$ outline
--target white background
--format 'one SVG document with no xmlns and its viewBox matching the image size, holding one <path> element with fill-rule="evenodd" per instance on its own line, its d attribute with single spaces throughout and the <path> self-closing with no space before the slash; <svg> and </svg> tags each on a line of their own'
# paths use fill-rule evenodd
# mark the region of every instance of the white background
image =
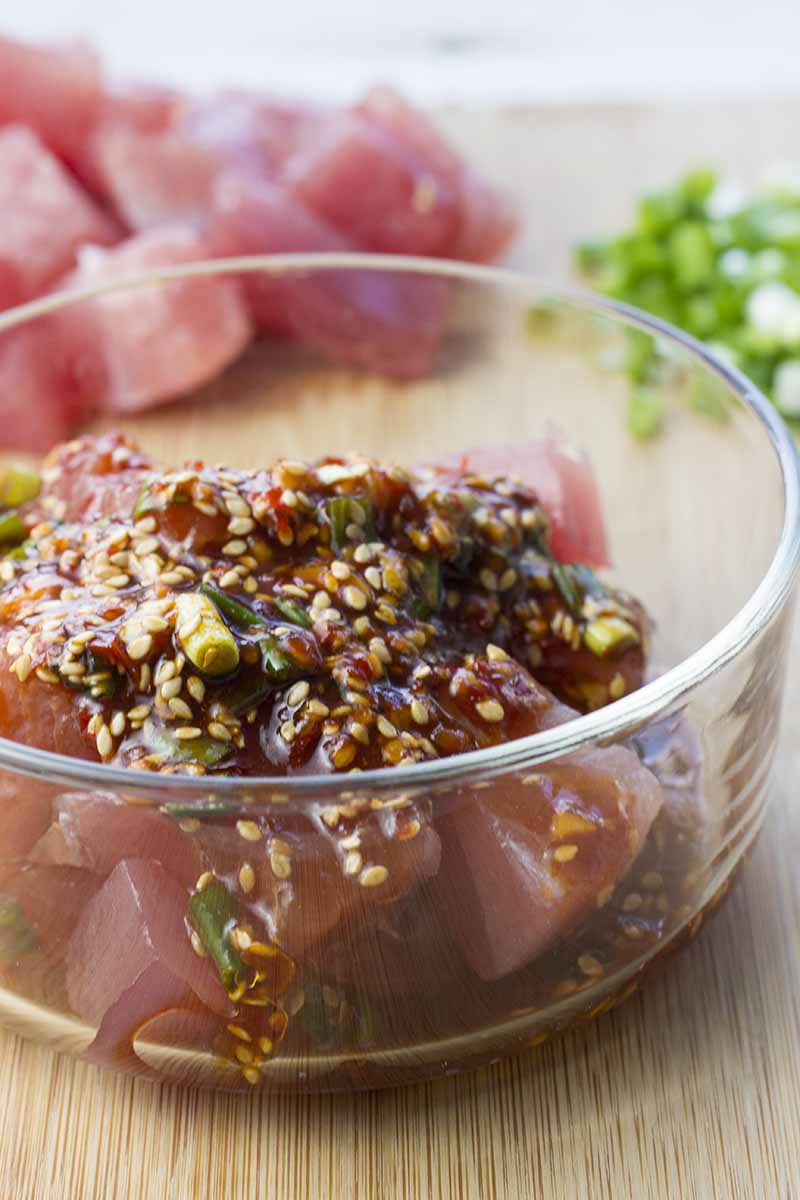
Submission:
<svg viewBox="0 0 800 1200">
<path fill-rule="evenodd" d="M 800 93 L 800 0 L 587 0 L 538 2 L 534 0 L 372 0 L 191 0 L 13 0 L 0 0 L 0 31 L 40 39 L 83 33 L 91 37 L 118 71 L 180 82 L 196 88 L 227 82 L 345 99 L 379 77 L 393 80 L 421 101 L 555 102 L 673 96 Z"/>
</svg>

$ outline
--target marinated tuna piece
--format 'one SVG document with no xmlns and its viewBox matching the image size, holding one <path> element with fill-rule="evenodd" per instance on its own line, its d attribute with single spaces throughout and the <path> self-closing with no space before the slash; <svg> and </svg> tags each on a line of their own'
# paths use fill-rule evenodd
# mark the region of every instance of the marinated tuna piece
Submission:
<svg viewBox="0 0 800 1200">
<path fill-rule="evenodd" d="M 101 407 L 117 411 L 138 409 L 183 396 L 212 379 L 240 353 L 250 338 L 250 323 L 238 290 L 232 279 L 195 278 L 154 287 L 128 289 L 115 295 L 101 296 L 58 314 L 65 328 L 91 330 L 95 347 L 93 366 L 102 381 L 97 399 Z M 206 242 L 189 228 L 172 225 L 129 239 L 111 251 L 94 253 L 82 260 L 77 271 L 64 282 L 70 286 L 93 287 L 142 276 L 156 267 L 197 262 L 210 256 Z"/>
<path fill-rule="evenodd" d="M 638 853 L 664 799 L 660 785 L 634 753 L 620 746 L 580 752 L 555 764 L 548 763 L 519 781 L 504 780 L 501 787 L 469 796 L 436 823 L 442 839 L 442 868 L 436 880 L 436 892 L 469 966 L 484 980 L 497 979 L 527 964 L 608 901 Z"/>
<path fill-rule="evenodd" d="M 186 936 L 186 891 L 157 863 L 147 863 L 139 859 L 123 860 L 84 909 L 67 949 L 67 984 L 73 1009 L 86 1020 L 99 1024 L 116 1018 L 116 1006 L 121 1014 L 134 1009 L 130 992 L 134 985 L 146 996 L 146 987 L 163 983 L 165 975 L 173 976 L 174 996 L 162 1007 L 181 1008 L 190 992 L 215 1013 L 226 1015 L 231 1005 L 209 961 L 198 958 Z M 153 1003 L 149 1013 L 155 1016 L 161 1009 L 161 1003 Z M 137 1026 L 127 1025 L 127 1036 L 133 1037 Z"/>
<path fill-rule="evenodd" d="M 0 905 L 11 900 L 19 906 L 21 920 L 29 932 L 27 950 L 39 949 L 51 964 L 61 963 L 65 956 L 68 944 L 80 917 L 100 887 L 100 881 L 89 873 L 67 866 L 33 863 L 23 864 L 0 868 Z"/>
<path fill-rule="evenodd" d="M 166 815 L 142 805 L 123 803 L 114 796 L 100 793 L 75 792 L 61 795 L 53 805 L 53 821 L 30 855 L 36 861 L 77 867 L 106 878 L 123 859 L 140 859 L 159 863 L 172 878 L 186 887 L 192 886 L 202 870 L 202 859 L 193 839 Z"/>
<path fill-rule="evenodd" d="M 86 243 L 112 244 L 120 235 L 115 225 L 76 184 L 65 169 L 33 132 L 22 126 L 12 125 L 0 130 L 0 309 L 35 297 L 74 264 L 77 250 Z"/>
<path fill-rule="evenodd" d="M 36 47 L 0 37 L 0 125 L 20 123 L 30 127 L 52 151 L 69 161 L 78 155 L 96 120 L 102 101 L 102 71 L 96 54 L 84 43 L 74 43 L 58 47 Z"/>
<path fill-rule="evenodd" d="M 550 431 L 545 438 L 512 447 L 482 447 L 468 450 L 452 458 L 451 465 L 461 472 L 472 471 L 488 477 L 511 477 L 533 487 L 547 513 L 550 524 L 550 543 L 554 554 L 561 562 L 586 564 L 597 567 L 608 566 L 611 562 L 598 486 L 587 456 L 579 452 L 556 432 Z"/>
</svg>

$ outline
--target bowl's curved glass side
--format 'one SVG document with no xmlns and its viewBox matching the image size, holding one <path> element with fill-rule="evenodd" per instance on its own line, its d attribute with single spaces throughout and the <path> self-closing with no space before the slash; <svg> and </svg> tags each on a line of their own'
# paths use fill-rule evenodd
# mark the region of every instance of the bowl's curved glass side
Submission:
<svg viewBox="0 0 800 1200">
<path fill-rule="evenodd" d="M 513 442 L 517 454 L 549 424 L 590 453 L 612 537 L 613 579 L 642 596 L 655 619 L 651 661 L 673 685 L 640 692 L 555 734 L 405 771 L 304 780 L 239 781 L 110 772 L 93 764 L 47 759 L 18 746 L 0 771 L 0 1012 L 15 1026 L 121 1070 L 229 1087 L 350 1088 L 399 1082 L 478 1063 L 540 1041 L 571 1022 L 600 1014 L 635 990 L 644 971 L 696 931 L 725 888 L 761 823 L 778 729 L 797 555 L 796 480 L 784 480 L 772 432 L 719 374 L 680 348 L 657 381 L 667 419 L 659 440 L 633 443 L 625 429 L 626 390 L 618 355 L 629 348 L 624 321 L 568 301 L 542 308 L 545 290 L 488 273 L 449 274 L 447 322 L 434 366 L 418 378 L 385 380 L 368 360 L 335 364 L 297 344 L 259 343 L 181 409 L 125 418 L 124 426 L 161 457 L 214 456 L 224 444 L 236 465 L 262 466 L 264 456 L 310 457 L 351 448 L 409 463 Z M 698 375 L 714 397 L 697 404 Z M 325 324 L 326 346 L 342 326 Z"/>
</svg>

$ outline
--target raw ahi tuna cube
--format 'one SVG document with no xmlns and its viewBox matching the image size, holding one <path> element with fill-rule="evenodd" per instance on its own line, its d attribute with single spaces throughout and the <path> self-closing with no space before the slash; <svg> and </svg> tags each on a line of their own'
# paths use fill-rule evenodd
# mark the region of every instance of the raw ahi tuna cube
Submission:
<svg viewBox="0 0 800 1200">
<path fill-rule="evenodd" d="M 320 270 L 281 279 L 264 273 L 243 275 L 244 287 L 257 325 L 272 332 L 287 333 L 306 345 L 340 360 L 396 377 L 412 377 L 429 372 L 441 338 L 448 297 L 447 285 L 442 281 L 376 271 Z M 226 172 L 215 186 L 211 231 L 217 253 L 240 254 L 346 250 L 349 245 L 339 232 L 307 209 L 284 188 L 268 182 L 255 180 L 242 172 Z"/>
<path fill-rule="evenodd" d="M 36 296 L 74 264 L 77 250 L 86 243 L 111 244 L 119 239 L 120 234 L 114 223 L 100 210 L 35 134 L 19 124 L 0 129 L 0 309 Z"/>
<path fill-rule="evenodd" d="M 98 399 L 101 407 L 115 411 L 131 411 L 183 396 L 210 380 L 235 359 L 248 342 L 252 328 L 237 284 L 229 279 L 190 278 L 161 285 L 147 284 L 96 297 L 61 312 L 62 324 L 75 334 L 91 335 L 93 348 L 86 353 L 92 358 L 85 370 L 100 376 Z M 154 269 L 195 262 L 211 257 L 208 243 L 189 227 L 168 226 L 135 236 L 109 252 L 97 251 L 82 260 L 77 271 L 63 282 L 70 287 L 95 287 L 146 275 Z"/>
<path fill-rule="evenodd" d="M 0 37 L 0 125 L 19 122 L 33 129 L 53 151 L 70 162 L 79 154 L 96 119 L 102 100 L 102 71 L 97 56 L 87 45 L 77 43 L 51 48 L 31 46 Z"/>
</svg>

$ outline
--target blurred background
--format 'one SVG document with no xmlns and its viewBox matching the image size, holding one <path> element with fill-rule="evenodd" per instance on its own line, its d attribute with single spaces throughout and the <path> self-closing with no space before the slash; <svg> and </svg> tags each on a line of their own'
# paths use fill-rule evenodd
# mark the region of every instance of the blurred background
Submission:
<svg viewBox="0 0 800 1200">
<path fill-rule="evenodd" d="M 723 0 L 677 0 L 665 9 L 631 0 L 605 4 L 582 0 L 567 4 L 522 4 L 509 0 L 488 4 L 471 0 L 410 0 L 392 5 L 363 0 L 282 4 L 234 0 L 224 5 L 224 21 L 217 2 L 202 0 L 190 5 L 143 0 L 131 5 L 109 4 L 103 0 L 41 0 L 37 4 L 5 6 L 1 22 L 6 33 L 37 39 L 88 32 L 114 67 L 200 87 L 229 82 L 347 99 L 377 77 L 388 77 L 422 101 L 442 102 L 478 99 L 499 103 L 682 96 L 775 94 L 800 91 L 797 50 L 800 33 L 800 6 L 784 0 L 763 0 L 757 6 Z"/>
</svg>

